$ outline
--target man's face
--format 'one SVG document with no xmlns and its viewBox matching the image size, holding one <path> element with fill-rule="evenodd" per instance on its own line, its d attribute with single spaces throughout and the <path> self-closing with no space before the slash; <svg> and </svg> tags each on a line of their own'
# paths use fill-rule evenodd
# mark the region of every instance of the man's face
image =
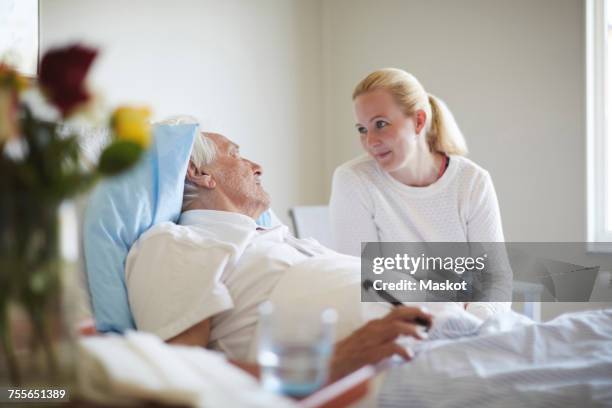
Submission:
<svg viewBox="0 0 612 408">
<path fill-rule="evenodd" d="M 269 207 L 270 203 L 269 195 L 262 187 L 260 178 L 262 174 L 262 169 L 259 165 L 240 156 L 239 146 L 220 134 L 206 133 L 206 136 L 213 140 L 217 148 L 217 154 L 213 163 L 206 167 L 215 181 L 217 187 L 230 201 L 233 205 L 252 216 L 258 216 Z"/>
</svg>

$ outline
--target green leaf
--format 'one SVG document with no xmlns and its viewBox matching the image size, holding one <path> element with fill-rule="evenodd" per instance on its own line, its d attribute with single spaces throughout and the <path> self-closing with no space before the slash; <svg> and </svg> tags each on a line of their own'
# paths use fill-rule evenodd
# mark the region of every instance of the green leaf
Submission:
<svg viewBox="0 0 612 408">
<path fill-rule="evenodd" d="M 134 142 L 122 140 L 116 140 L 105 149 L 101 155 L 98 167 L 99 172 L 105 175 L 116 175 L 126 170 L 136 163 L 140 157 L 143 151 L 142 147 Z"/>
</svg>

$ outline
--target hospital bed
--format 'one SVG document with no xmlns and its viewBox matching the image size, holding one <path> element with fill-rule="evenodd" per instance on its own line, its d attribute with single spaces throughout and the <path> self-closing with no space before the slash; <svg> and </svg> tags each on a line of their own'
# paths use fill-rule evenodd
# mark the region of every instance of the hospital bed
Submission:
<svg viewBox="0 0 612 408">
<path fill-rule="evenodd" d="M 429 340 L 417 343 L 408 338 L 401 340 L 414 351 L 415 357 L 408 363 L 389 358 L 376 366 L 367 366 L 299 401 L 280 399 L 260 389 L 253 378 L 228 364 L 224 358 L 203 349 L 167 345 L 152 335 L 134 332 L 121 336 L 87 337 L 81 339 L 79 363 L 82 388 L 92 396 L 105 395 L 101 402 L 111 405 L 115 402 L 144 400 L 191 406 L 218 406 L 214 401 L 197 399 L 212 392 L 217 392 L 216 398 L 230 406 L 272 406 L 292 408 L 394 407 L 481 406 L 509 407 L 522 406 L 612 406 L 612 309 L 568 314 L 546 323 L 536 323 L 521 315 L 511 313 L 475 326 L 463 320 L 443 319 L 430 330 Z"/>
</svg>

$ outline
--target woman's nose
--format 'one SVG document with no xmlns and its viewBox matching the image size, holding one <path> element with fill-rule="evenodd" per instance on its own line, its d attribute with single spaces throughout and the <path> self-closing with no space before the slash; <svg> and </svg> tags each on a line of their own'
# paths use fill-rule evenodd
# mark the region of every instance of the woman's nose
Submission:
<svg viewBox="0 0 612 408">
<path fill-rule="evenodd" d="M 376 136 L 375 136 L 373 132 L 369 132 L 366 136 L 366 145 L 369 147 L 374 147 L 380 144 L 380 139 Z"/>
</svg>

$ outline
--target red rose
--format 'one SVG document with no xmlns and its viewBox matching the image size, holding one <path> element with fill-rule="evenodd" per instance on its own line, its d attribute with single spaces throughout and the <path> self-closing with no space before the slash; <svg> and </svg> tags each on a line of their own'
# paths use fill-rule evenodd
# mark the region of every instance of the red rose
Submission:
<svg viewBox="0 0 612 408">
<path fill-rule="evenodd" d="M 42 58 L 39 69 L 39 78 L 41 86 L 43 87 L 52 103 L 61 111 L 63 117 L 66 117 L 75 107 L 89 100 L 89 94 L 84 85 L 84 81 L 91 65 L 97 54 L 97 50 L 77 45 L 67 47 L 49 50 Z"/>
</svg>

